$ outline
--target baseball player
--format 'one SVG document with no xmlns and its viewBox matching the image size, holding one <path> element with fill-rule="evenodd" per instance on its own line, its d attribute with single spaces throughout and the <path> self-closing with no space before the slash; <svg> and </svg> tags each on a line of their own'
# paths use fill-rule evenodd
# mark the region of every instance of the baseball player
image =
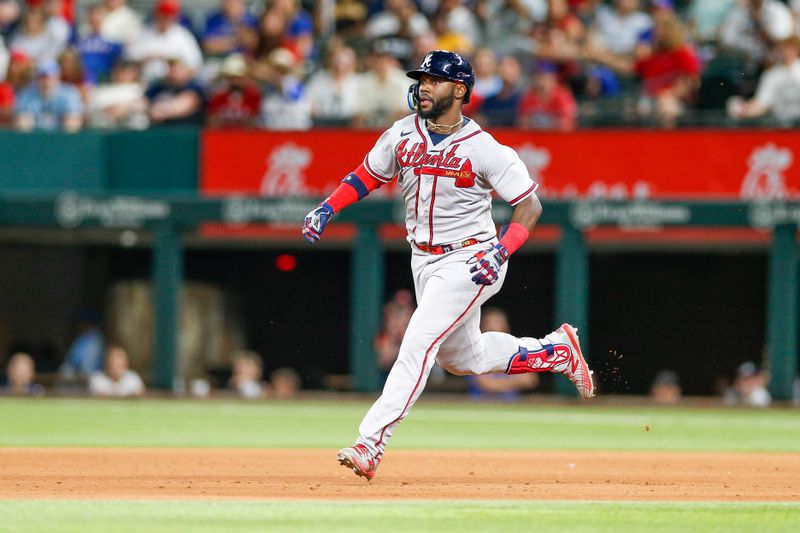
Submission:
<svg viewBox="0 0 800 533">
<path fill-rule="evenodd" d="M 412 252 L 411 265 L 418 306 L 408 325 L 397 360 L 386 381 L 382 395 L 368 411 L 359 428 L 359 436 L 355 444 L 339 451 L 337 461 L 368 480 L 374 477 L 388 441 L 397 425 L 406 417 L 422 391 L 435 361 L 455 375 L 494 373 L 552 372 L 567 375 L 584 399 L 593 396 L 592 375 L 581 352 L 576 329 L 567 323 L 542 338 L 518 337 L 498 332 L 480 333 L 480 306 L 500 290 L 507 272 L 509 258 L 526 240 L 543 210 L 525 166 L 513 149 L 499 143 L 473 120 L 461 115 L 462 106 L 468 102 L 475 79 L 470 63 L 454 52 L 438 50 L 428 53 L 419 68 L 406 74 L 415 81 L 409 89 L 409 104 L 416 112 L 394 123 L 378 140 L 359 167 L 345 177 L 341 185 L 303 220 L 302 233 L 311 244 L 317 241 L 336 213 L 396 178 L 406 207 L 405 223 Z M 492 191 L 514 207 L 512 221 L 499 239 L 491 215 Z"/>
</svg>

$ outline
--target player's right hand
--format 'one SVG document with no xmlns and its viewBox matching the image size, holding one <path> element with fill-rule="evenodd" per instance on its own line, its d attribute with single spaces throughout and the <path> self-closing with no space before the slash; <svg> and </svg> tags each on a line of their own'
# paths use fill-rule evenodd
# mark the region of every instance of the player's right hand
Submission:
<svg viewBox="0 0 800 533">
<path fill-rule="evenodd" d="M 470 272 L 474 274 L 472 281 L 479 285 L 492 285 L 499 279 L 502 266 L 508 259 L 510 254 L 502 244 L 498 243 L 488 249 L 478 252 L 467 261 L 467 264 L 472 265 Z"/>
<path fill-rule="evenodd" d="M 302 233 L 305 239 L 312 245 L 319 240 L 326 226 L 330 221 L 334 214 L 333 208 L 326 202 L 325 202 L 307 214 L 302 225 Z"/>
</svg>

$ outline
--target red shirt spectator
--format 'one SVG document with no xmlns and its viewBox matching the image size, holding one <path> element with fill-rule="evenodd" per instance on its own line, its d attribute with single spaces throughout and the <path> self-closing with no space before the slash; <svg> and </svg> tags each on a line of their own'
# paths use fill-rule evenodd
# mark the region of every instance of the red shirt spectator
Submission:
<svg viewBox="0 0 800 533">
<path fill-rule="evenodd" d="M 687 44 L 672 50 L 657 51 L 648 57 L 636 62 L 635 67 L 635 72 L 644 82 L 646 91 L 649 95 L 654 96 L 665 90 L 671 89 L 676 82 L 687 76 L 699 76 L 701 69 L 700 59 L 692 46 Z"/>
<path fill-rule="evenodd" d="M 247 77 L 247 67 L 244 57 L 240 54 L 233 54 L 224 61 L 220 73 L 222 77 L 218 86 L 212 91 L 207 109 L 209 125 L 217 127 L 234 126 L 256 126 L 260 113 L 261 91 L 254 81 Z"/>
<path fill-rule="evenodd" d="M 14 108 L 16 99 L 13 89 L 10 83 L 6 81 L 0 83 L 0 126 L 10 124 L 13 116 Z"/>
<path fill-rule="evenodd" d="M 518 126 L 536 129 L 554 129 L 564 131 L 573 130 L 576 124 L 577 108 L 576 102 L 570 90 L 558 82 L 555 65 L 549 64 L 541 65 L 534 79 L 532 87 L 522 95 L 518 109 Z"/>
</svg>

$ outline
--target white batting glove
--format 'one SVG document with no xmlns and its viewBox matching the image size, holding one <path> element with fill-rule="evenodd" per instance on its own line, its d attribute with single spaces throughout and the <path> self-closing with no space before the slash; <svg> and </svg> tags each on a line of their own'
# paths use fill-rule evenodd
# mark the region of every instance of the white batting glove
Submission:
<svg viewBox="0 0 800 533">
<path fill-rule="evenodd" d="M 330 221 L 334 214 L 333 208 L 326 202 L 325 202 L 307 214 L 302 225 L 302 233 L 304 238 L 312 245 L 319 240 L 326 226 Z"/>
</svg>

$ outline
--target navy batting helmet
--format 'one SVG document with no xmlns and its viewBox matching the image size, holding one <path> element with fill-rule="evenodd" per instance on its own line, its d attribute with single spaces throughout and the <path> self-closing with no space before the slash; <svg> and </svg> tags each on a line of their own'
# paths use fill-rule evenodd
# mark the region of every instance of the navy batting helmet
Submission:
<svg viewBox="0 0 800 533">
<path fill-rule="evenodd" d="M 467 90 L 464 99 L 464 104 L 469 102 L 471 92 L 475 82 L 475 75 L 469 62 L 458 53 L 442 50 L 436 50 L 428 53 L 423 60 L 419 69 L 407 72 L 407 76 L 418 81 L 422 75 L 430 75 L 465 84 Z M 419 88 L 418 84 L 413 84 L 409 90 L 409 104 L 413 109 L 417 109 L 419 96 L 418 92 Z"/>
</svg>

